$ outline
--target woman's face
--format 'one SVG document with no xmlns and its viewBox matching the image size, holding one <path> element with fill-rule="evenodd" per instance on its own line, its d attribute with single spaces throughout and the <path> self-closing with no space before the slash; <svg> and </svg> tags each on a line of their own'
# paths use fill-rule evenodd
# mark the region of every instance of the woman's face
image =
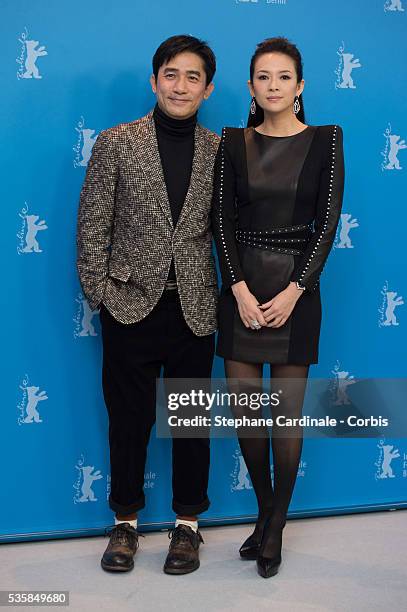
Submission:
<svg viewBox="0 0 407 612">
<path fill-rule="evenodd" d="M 288 111 L 293 112 L 294 97 L 302 93 L 304 86 L 304 79 L 297 83 L 297 77 L 294 60 L 290 57 L 280 52 L 270 52 L 259 56 L 255 62 L 253 78 L 253 82 L 248 82 L 249 88 L 251 95 L 255 97 L 258 104 L 266 113 L 282 113 Z"/>
</svg>

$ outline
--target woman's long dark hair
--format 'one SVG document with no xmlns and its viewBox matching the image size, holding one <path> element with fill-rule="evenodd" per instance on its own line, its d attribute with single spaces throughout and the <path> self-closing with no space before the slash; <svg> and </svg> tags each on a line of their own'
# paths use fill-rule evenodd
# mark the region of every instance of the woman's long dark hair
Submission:
<svg viewBox="0 0 407 612">
<path fill-rule="evenodd" d="M 254 70 L 256 61 L 261 55 L 272 52 L 278 52 L 283 53 L 293 59 L 295 65 L 297 77 L 297 83 L 301 81 L 303 77 L 303 68 L 301 55 L 297 47 L 286 38 L 282 37 L 273 37 L 265 40 L 257 45 L 256 50 L 251 59 L 250 68 L 250 81 L 253 82 Z M 256 114 L 249 113 L 247 127 L 256 127 L 264 122 L 264 111 L 256 102 Z M 305 118 L 302 94 L 299 96 L 300 110 L 297 115 L 298 120 L 305 124 Z"/>
</svg>

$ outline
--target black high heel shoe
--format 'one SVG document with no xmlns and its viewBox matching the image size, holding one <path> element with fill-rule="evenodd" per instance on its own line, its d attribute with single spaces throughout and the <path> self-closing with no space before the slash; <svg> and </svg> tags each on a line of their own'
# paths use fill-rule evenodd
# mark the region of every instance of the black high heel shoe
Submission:
<svg viewBox="0 0 407 612">
<path fill-rule="evenodd" d="M 254 532 L 247 538 L 239 549 L 239 553 L 241 558 L 245 560 L 256 560 L 258 555 L 259 550 L 263 533 L 264 527 L 267 521 L 271 514 L 271 513 L 266 515 L 264 519 L 256 521 L 256 528 Z M 260 535 L 256 535 L 256 530 L 259 526 Z M 261 526 L 262 521 L 264 524 Z"/>
<path fill-rule="evenodd" d="M 266 557 L 260 553 L 260 550 L 264 550 L 264 545 L 267 538 L 267 531 L 270 524 L 271 517 L 269 517 L 266 522 L 263 529 L 262 540 L 259 548 L 259 552 L 257 556 L 257 568 L 258 574 L 264 578 L 269 578 L 273 576 L 278 573 L 278 570 L 282 560 L 281 555 L 281 546 L 279 553 L 271 558 L 270 557 Z M 281 528 L 281 533 L 280 537 L 282 538 L 282 532 L 285 526 L 286 522 L 285 520 Z"/>
</svg>

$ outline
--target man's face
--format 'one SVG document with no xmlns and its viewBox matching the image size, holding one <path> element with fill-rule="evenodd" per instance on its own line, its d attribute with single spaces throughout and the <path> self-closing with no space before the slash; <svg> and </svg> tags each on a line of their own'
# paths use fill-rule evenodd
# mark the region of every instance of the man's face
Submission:
<svg viewBox="0 0 407 612">
<path fill-rule="evenodd" d="M 169 116 L 175 119 L 186 119 L 195 114 L 204 99 L 210 96 L 214 88 L 213 83 L 206 85 L 206 75 L 203 61 L 197 54 L 190 52 L 181 52 L 160 67 L 157 78 L 153 74 L 150 80 L 153 91 L 156 95 L 159 107 Z"/>
</svg>

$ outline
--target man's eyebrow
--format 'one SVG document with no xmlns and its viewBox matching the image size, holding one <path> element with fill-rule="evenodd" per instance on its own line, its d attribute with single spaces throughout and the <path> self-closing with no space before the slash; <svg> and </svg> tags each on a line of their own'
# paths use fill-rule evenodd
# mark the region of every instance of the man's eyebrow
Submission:
<svg viewBox="0 0 407 612">
<path fill-rule="evenodd" d="M 164 73 L 171 72 L 179 72 L 179 69 L 175 68 L 167 67 L 164 69 Z M 201 72 L 198 70 L 186 70 L 187 74 L 193 74 L 199 76 L 201 76 Z"/>
</svg>

